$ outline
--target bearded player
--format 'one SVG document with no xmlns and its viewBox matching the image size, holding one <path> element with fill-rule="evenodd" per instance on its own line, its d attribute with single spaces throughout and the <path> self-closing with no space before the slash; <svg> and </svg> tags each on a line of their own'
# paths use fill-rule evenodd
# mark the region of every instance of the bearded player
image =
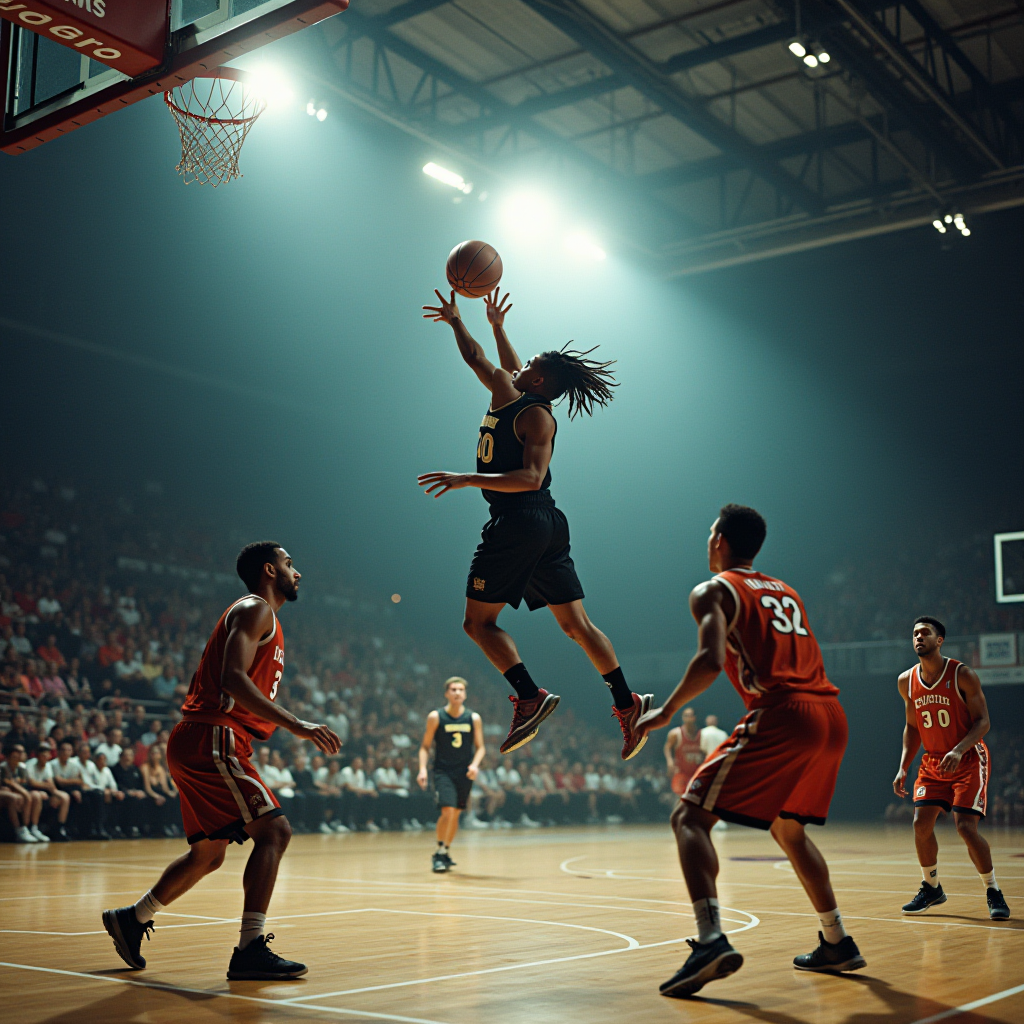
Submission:
<svg viewBox="0 0 1024 1024">
<path fill-rule="evenodd" d="M 698 626 L 699 648 L 683 678 L 663 707 L 651 710 L 636 725 L 640 733 L 667 725 L 678 708 L 709 688 L 723 668 L 748 709 L 733 732 L 698 769 L 671 818 L 698 929 L 698 940 L 687 939 L 692 951 L 684 965 L 659 990 L 666 996 L 689 997 L 709 982 L 736 972 L 744 961 L 722 931 L 716 883 L 719 864 L 709 833 L 718 820 L 769 830 L 790 861 L 821 922 L 818 948 L 793 960 L 797 969 L 832 973 L 859 969 L 867 963 L 845 930 L 823 856 L 805 833 L 805 824 L 824 825 L 847 740 L 847 722 L 834 685 L 826 678 L 820 649 L 808 625 L 802 600 L 790 586 L 752 568 L 766 535 L 766 522 L 754 509 L 732 504 L 724 506 L 710 529 L 708 563 L 715 576 L 692 591 L 689 606 Z"/>
<path fill-rule="evenodd" d="M 325 726 L 301 721 L 274 703 L 284 668 L 284 636 L 277 614 L 284 602 L 297 600 L 300 577 L 289 554 L 275 541 L 247 545 L 238 556 L 236 570 L 250 593 L 225 609 L 208 641 L 182 708 L 183 718 L 172 731 L 167 746 L 167 765 L 178 789 L 189 850 L 166 868 L 158 881 L 135 905 L 102 912 L 103 923 L 122 959 L 135 970 L 147 967 L 140 948 L 143 935 L 150 935 L 156 914 L 222 865 L 228 845 L 253 840 L 254 846 L 243 875 L 244 903 L 239 941 L 230 959 L 227 979 L 283 980 L 304 976 L 307 966 L 281 958 L 269 948 L 264 925 L 280 862 L 291 837 L 291 829 L 272 791 L 265 787 L 250 760 L 253 739 L 266 741 L 278 725 L 331 756 L 341 748 L 338 736 Z"/>
<path fill-rule="evenodd" d="M 893 788 L 898 797 L 906 797 L 906 774 L 921 745 L 925 748 L 913 792 L 915 810 L 914 825 L 915 845 L 923 877 L 919 893 L 901 909 L 908 914 L 918 914 L 947 900 L 938 873 L 938 844 L 933 830 L 940 811 L 953 812 L 956 828 L 982 881 L 991 920 L 1009 919 L 1009 907 L 996 881 L 989 844 L 979 831 L 979 823 L 986 814 L 990 756 L 983 739 L 990 727 L 988 710 L 977 673 L 967 666 L 941 653 L 946 631 L 939 619 L 921 615 L 913 625 L 913 644 L 920 663 L 899 676 L 898 688 L 906 709 L 902 756 Z"/>
<path fill-rule="evenodd" d="M 449 302 L 438 291 L 439 307 L 423 306 L 425 318 L 451 325 L 462 356 L 492 397 L 479 429 L 476 474 L 436 472 L 421 475 L 418 480 L 434 498 L 463 487 L 479 487 L 490 507 L 490 518 L 484 528 L 468 574 L 464 628 L 515 691 L 512 725 L 499 751 L 506 754 L 531 741 L 561 698 L 536 685 L 511 638 L 496 622 L 506 603 L 517 609 L 524 598 L 530 611 L 548 606 L 564 632 L 582 647 L 608 686 L 623 735 L 622 760 L 637 755 L 646 740 L 633 734 L 632 725 L 650 705 L 651 696 L 631 693 L 610 640 L 591 622 L 582 604 L 584 594 L 571 557 L 568 523 L 552 499 L 550 466 L 557 427 L 551 403 L 567 395 L 570 418 L 612 401 L 615 383 L 608 364 L 586 359 L 587 352 L 547 351 L 522 364 L 502 325 L 511 304 L 495 290 L 486 300 L 486 314 L 493 328 L 500 364 L 496 368 L 463 324 L 453 291 Z"/>
</svg>

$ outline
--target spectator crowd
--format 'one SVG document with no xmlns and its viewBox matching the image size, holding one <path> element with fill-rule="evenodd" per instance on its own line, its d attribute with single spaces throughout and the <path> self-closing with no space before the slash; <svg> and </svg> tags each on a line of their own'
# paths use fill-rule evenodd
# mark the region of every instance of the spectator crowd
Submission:
<svg viewBox="0 0 1024 1024">
<path fill-rule="evenodd" d="M 181 835 L 178 793 L 165 765 L 165 747 L 211 627 L 242 586 L 228 571 L 244 538 L 201 533 L 153 484 L 131 499 L 85 498 L 71 489 L 34 482 L 2 486 L 0 500 L 0 839 L 33 842 Z M 511 757 L 496 756 L 509 719 L 503 688 L 490 680 L 474 683 L 474 671 L 447 649 L 427 646 L 399 629 L 389 606 L 339 585 L 330 594 L 311 587 L 285 623 L 287 662 L 278 700 L 302 718 L 325 721 L 344 741 L 340 756 L 329 759 L 280 729 L 256 752 L 259 772 L 284 806 L 296 831 L 421 830 L 437 817 L 431 791 L 416 786 L 416 752 L 428 712 L 442 703 L 442 680 L 455 673 L 470 679 L 469 706 L 483 716 L 488 749 L 464 823 L 470 827 L 519 827 L 596 822 L 664 821 L 674 799 L 657 737 L 642 755 L 625 765 L 620 759 L 618 730 L 593 727 L 564 705 L 537 739 Z M 1023 808 L 1018 740 L 1013 757 L 998 759 L 1005 776 L 992 785 L 995 819 L 1021 824 Z"/>
</svg>

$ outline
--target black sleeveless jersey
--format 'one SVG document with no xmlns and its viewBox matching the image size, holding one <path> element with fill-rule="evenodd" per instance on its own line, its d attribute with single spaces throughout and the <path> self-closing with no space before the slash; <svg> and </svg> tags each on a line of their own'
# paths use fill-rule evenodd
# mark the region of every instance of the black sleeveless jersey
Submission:
<svg viewBox="0 0 1024 1024">
<path fill-rule="evenodd" d="M 440 721 L 434 737 L 435 745 L 434 771 L 464 773 L 472 761 L 474 754 L 472 712 L 465 708 L 458 718 L 452 716 L 443 708 L 439 708 L 438 713 Z"/>
<path fill-rule="evenodd" d="M 551 412 L 551 403 L 542 396 L 525 392 L 521 397 L 495 410 L 488 409 L 480 426 L 477 450 L 477 474 L 504 473 L 524 468 L 523 457 L 524 445 L 516 432 L 516 420 L 523 411 L 533 405 L 539 405 Z M 514 506 L 521 503 L 521 494 L 530 494 L 532 502 L 536 502 L 536 494 L 550 498 L 551 475 L 549 466 L 539 492 L 506 492 L 482 490 L 482 494 L 489 504 L 497 506 Z"/>
</svg>

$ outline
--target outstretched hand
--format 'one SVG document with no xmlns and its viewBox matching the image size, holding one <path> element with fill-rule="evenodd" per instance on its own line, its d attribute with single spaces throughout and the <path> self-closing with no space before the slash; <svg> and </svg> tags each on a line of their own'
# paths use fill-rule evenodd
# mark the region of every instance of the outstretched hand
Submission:
<svg viewBox="0 0 1024 1024">
<path fill-rule="evenodd" d="M 310 740 L 320 751 L 329 756 L 337 754 L 341 746 L 341 740 L 330 728 L 323 724 L 304 721 L 300 720 L 292 731 L 301 738 Z"/>
<path fill-rule="evenodd" d="M 503 326 L 505 315 L 512 307 L 512 303 L 507 301 L 509 297 L 508 291 L 499 301 L 500 288 L 495 288 L 493 292 L 488 294 L 485 298 L 485 308 L 488 321 L 495 327 Z"/>
<path fill-rule="evenodd" d="M 426 306 L 421 307 L 426 311 L 422 317 L 438 322 L 445 322 L 450 324 L 454 319 L 462 319 L 456 302 L 454 289 L 450 294 L 450 300 L 445 300 L 440 291 L 434 289 L 440 303 L 440 307 Z"/>
<path fill-rule="evenodd" d="M 464 474 L 441 471 L 419 475 L 417 479 L 420 486 L 425 487 L 425 493 L 436 498 L 450 490 L 459 489 L 469 486 L 469 474 Z"/>
</svg>

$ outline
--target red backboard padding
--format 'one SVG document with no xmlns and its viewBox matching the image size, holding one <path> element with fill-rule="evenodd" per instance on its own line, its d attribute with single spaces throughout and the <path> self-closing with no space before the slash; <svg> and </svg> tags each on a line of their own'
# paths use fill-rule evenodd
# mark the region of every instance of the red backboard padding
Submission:
<svg viewBox="0 0 1024 1024">
<path fill-rule="evenodd" d="M 0 0 L 0 17 L 133 77 L 158 66 L 163 62 L 170 26 L 170 0 Z"/>
</svg>

